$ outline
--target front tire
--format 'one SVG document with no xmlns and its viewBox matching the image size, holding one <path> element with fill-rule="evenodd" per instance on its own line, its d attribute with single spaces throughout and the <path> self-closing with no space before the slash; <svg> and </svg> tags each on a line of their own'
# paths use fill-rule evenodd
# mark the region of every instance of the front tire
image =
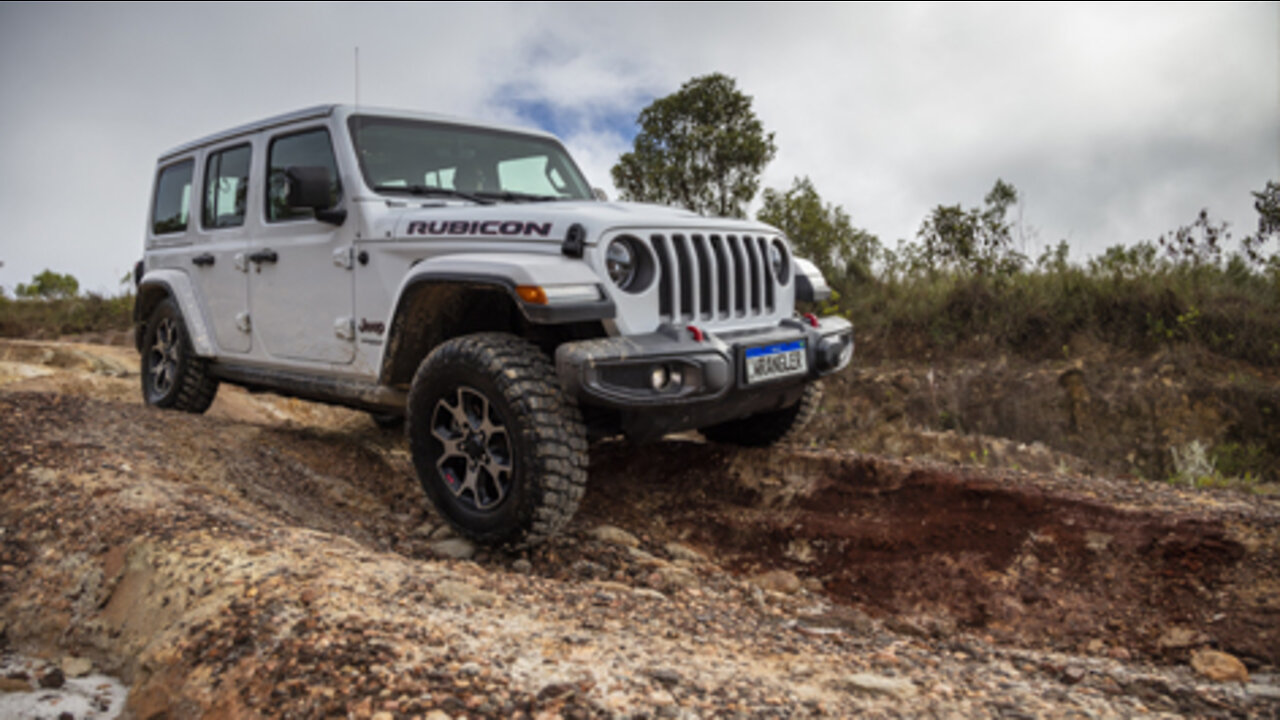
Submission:
<svg viewBox="0 0 1280 720">
<path fill-rule="evenodd" d="M 180 311 L 172 298 L 166 298 L 157 305 L 147 322 L 142 345 L 141 378 L 143 398 L 148 405 L 199 414 L 206 411 L 215 397 L 219 383 L 208 371 L 208 361 L 195 355 Z"/>
<path fill-rule="evenodd" d="M 572 517 L 585 490 L 587 459 L 586 431 L 576 404 L 562 392 L 549 359 L 537 348 L 519 337 L 500 333 L 483 333 L 456 338 L 439 345 L 419 366 L 410 389 L 407 412 L 408 432 L 415 469 L 427 496 L 445 519 L 462 535 L 483 544 L 519 547 L 537 544 L 557 533 Z"/>
<path fill-rule="evenodd" d="M 822 386 L 820 382 L 812 382 L 806 386 L 799 401 L 790 407 L 729 421 L 700 429 L 701 433 L 711 442 L 751 447 L 768 447 L 783 441 L 793 441 L 815 415 L 822 398 Z"/>
</svg>

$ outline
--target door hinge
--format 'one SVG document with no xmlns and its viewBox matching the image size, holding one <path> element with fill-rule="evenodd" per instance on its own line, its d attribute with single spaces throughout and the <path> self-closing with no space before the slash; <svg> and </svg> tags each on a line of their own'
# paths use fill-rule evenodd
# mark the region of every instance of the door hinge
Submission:
<svg viewBox="0 0 1280 720">
<path fill-rule="evenodd" d="M 237 329 L 245 333 L 249 333 L 251 330 L 251 320 L 248 312 L 240 312 L 235 316 L 235 321 Z"/>
<path fill-rule="evenodd" d="M 341 248 L 335 249 L 332 255 L 334 265 L 342 268 L 349 269 L 353 267 L 353 247 Z"/>
<path fill-rule="evenodd" d="M 355 334 L 354 322 L 352 318 L 348 317 L 340 317 L 335 320 L 334 325 L 334 332 L 337 337 L 344 340 L 354 340 Z"/>
</svg>

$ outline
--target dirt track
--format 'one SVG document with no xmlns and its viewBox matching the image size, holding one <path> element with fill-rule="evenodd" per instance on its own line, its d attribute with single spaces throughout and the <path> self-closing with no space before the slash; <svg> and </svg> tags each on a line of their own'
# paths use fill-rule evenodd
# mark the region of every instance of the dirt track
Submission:
<svg viewBox="0 0 1280 720">
<path fill-rule="evenodd" d="M 1128 716 L 1161 712 L 1227 716 L 1280 715 L 1280 508 L 1274 500 L 1224 493 L 1184 492 L 1158 484 L 946 467 L 822 449 L 729 450 L 686 439 L 638 447 L 616 442 L 595 446 L 588 496 L 568 535 L 521 557 L 481 551 L 465 561 L 445 557 L 475 551 L 449 536 L 424 506 L 399 437 L 378 430 L 361 414 L 224 388 L 207 417 L 156 412 L 139 404 L 135 361 L 128 349 L 5 342 L 0 356 L 0 630 L 11 646 L 32 655 L 84 654 L 131 686 L 128 712 L 137 717 L 342 716 L 501 716 L 552 712 L 572 716 L 647 713 L 673 717 L 791 715 Z M 1187 664 L 1208 648 L 1232 653 L 1253 672 L 1249 684 L 1211 682 Z"/>
</svg>

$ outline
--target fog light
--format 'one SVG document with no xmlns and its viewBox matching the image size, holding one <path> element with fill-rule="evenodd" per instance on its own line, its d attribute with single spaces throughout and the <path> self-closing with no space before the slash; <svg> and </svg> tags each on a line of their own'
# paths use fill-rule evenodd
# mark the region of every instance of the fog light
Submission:
<svg viewBox="0 0 1280 720">
<path fill-rule="evenodd" d="M 650 380 L 653 390 L 658 391 L 669 391 L 679 389 L 683 383 L 683 374 L 681 370 L 678 366 L 666 365 L 657 365 L 652 368 Z"/>
<path fill-rule="evenodd" d="M 656 391 L 660 391 L 665 388 L 669 380 L 669 374 L 665 366 L 659 365 L 653 368 L 651 372 L 651 386 Z"/>
</svg>

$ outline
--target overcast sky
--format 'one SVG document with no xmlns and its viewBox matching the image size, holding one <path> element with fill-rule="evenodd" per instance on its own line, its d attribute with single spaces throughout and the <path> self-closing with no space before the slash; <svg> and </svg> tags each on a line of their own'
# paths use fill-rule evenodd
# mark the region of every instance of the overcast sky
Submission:
<svg viewBox="0 0 1280 720">
<path fill-rule="evenodd" d="M 76 275 L 85 289 L 112 292 L 140 254 L 154 163 L 159 153 L 186 140 L 281 112 L 354 98 L 353 47 L 360 46 L 360 103 L 515 122 L 554 131 L 566 141 L 593 183 L 614 194 L 608 169 L 631 143 L 637 111 L 692 77 L 716 71 L 735 77 L 780 148 L 764 177 L 765 187 L 787 187 L 795 175 L 809 175 L 826 200 L 843 205 L 857 224 L 891 243 L 914 236 L 924 215 L 936 204 L 976 205 L 999 176 L 1023 194 L 1022 219 L 1033 232 L 1029 253 L 1066 238 L 1078 256 L 1147 238 L 1191 221 L 1202 207 L 1230 223 L 1237 237 L 1256 225 L 1249 192 L 1280 176 L 1280 9 L 1277 3 L 1181 5 L 690 5 L 377 5 L 373 4 L 151 5 L 0 5 L 0 219 L 0 284 L 9 290 L 46 267 Z"/>
</svg>

